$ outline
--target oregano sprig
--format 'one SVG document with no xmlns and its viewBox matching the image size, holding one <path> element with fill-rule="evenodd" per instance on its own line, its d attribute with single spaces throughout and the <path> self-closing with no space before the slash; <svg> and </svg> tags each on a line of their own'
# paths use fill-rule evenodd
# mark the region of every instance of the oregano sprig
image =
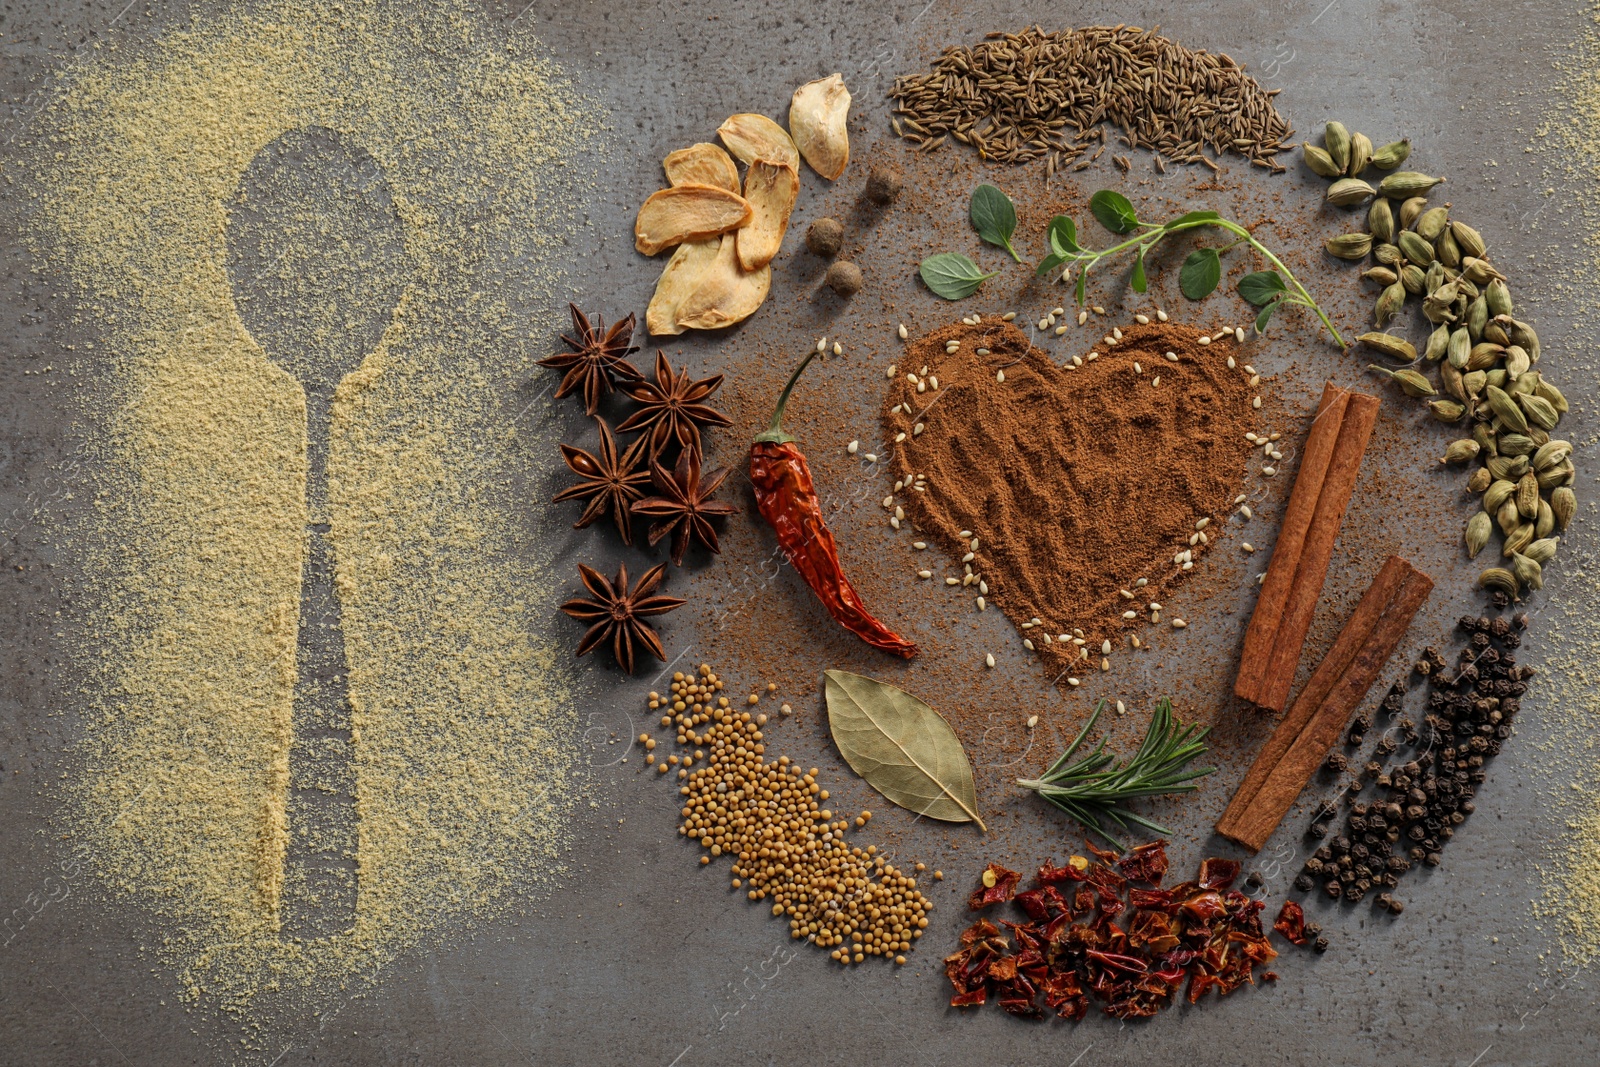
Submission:
<svg viewBox="0 0 1600 1067">
<path fill-rule="evenodd" d="M 1221 255 L 1239 244 L 1247 244 L 1275 268 L 1248 274 L 1237 284 L 1241 296 L 1259 311 L 1255 322 L 1258 333 L 1264 331 L 1273 314 L 1283 305 L 1299 305 L 1314 312 L 1341 349 L 1349 347 L 1326 314 L 1277 256 L 1255 239 L 1248 229 L 1209 210 L 1189 211 L 1164 223 L 1141 222 L 1129 199 L 1111 190 L 1100 190 L 1091 198 L 1090 211 L 1109 232 L 1133 236 L 1104 250 L 1088 249 L 1078 242 L 1075 222 L 1066 215 L 1052 219 L 1046 232 L 1050 253 L 1037 265 L 1036 274 L 1043 278 L 1059 270 L 1064 281 L 1074 266 L 1078 268 L 1074 295 L 1079 306 L 1086 303 L 1088 274 L 1101 261 L 1133 249 L 1135 256 L 1129 283 L 1136 292 L 1147 292 L 1146 254 L 1163 239 L 1190 230 L 1215 227 L 1233 234 L 1235 239 L 1221 246 L 1200 248 L 1190 253 L 1180 269 L 1179 286 L 1185 298 L 1199 301 L 1216 289 L 1222 277 Z"/>
<path fill-rule="evenodd" d="M 1159 701 L 1145 736 L 1134 756 L 1122 765 L 1109 767 L 1115 757 L 1105 752 L 1105 739 L 1077 762 L 1068 764 L 1107 706 L 1103 699 L 1068 748 L 1038 780 L 1017 779 L 1017 785 L 1029 789 L 1120 849 L 1126 847 L 1103 828 L 1106 821 L 1125 831 L 1131 823 L 1167 837 L 1173 832 L 1125 808 L 1126 801 L 1136 798 L 1197 790 L 1193 780 L 1214 772 L 1215 767 L 1185 772 L 1185 766 L 1208 749 L 1203 742 L 1211 727 L 1185 726 L 1174 717 L 1169 700 Z"/>
</svg>

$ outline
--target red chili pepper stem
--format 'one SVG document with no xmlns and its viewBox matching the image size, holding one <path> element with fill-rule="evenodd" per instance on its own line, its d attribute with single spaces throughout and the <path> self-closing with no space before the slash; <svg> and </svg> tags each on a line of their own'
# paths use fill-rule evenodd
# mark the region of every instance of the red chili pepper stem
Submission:
<svg viewBox="0 0 1600 1067">
<path fill-rule="evenodd" d="M 812 351 L 795 370 L 779 395 L 769 428 L 752 440 L 757 443 L 766 442 L 780 444 L 792 442 L 795 438 L 781 428 L 781 422 L 791 393 L 801 374 L 815 357 L 818 352 Z"/>
</svg>

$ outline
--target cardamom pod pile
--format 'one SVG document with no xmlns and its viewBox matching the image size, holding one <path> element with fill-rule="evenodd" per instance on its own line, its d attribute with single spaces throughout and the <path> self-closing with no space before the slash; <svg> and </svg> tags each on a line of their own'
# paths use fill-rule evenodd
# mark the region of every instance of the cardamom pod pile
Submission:
<svg viewBox="0 0 1600 1067">
<path fill-rule="evenodd" d="M 1308 167 L 1331 182 L 1325 199 L 1342 208 L 1368 204 L 1366 232 L 1341 234 L 1324 243 L 1328 254 L 1352 262 L 1375 260 L 1360 276 L 1382 287 L 1374 308 L 1374 330 L 1357 340 L 1401 367 L 1369 366 L 1415 398 L 1426 400 L 1435 419 L 1471 430 L 1448 447 L 1440 462 L 1465 464 L 1480 461 L 1468 480 L 1468 490 L 1481 495 L 1483 508 L 1466 523 L 1464 538 L 1469 557 L 1476 558 L 1499 529 L 1504 564 L 1483 570 L 1477 584 L 1498 597 L 1519 600 L 1522 589 L 1542 589 L 1543 573 L 1576 509 L 1571 443 L 1551 436 L 1569 403 L 1534 367 L 1540 359 L 1540 341 L 1532 325 L 1517 319 L 1506 278 L 1489 259 L 1486 243 L 1477 229 L 1449 216 L 1450 204 L 1430 206 L 1426 194 L 1445 179 L 1397 169 L 1410 155 L 1408 139 L 1373 149 L 1370 139 L 1329 121 L 1322 146 L 1301 145 Z M 1412 296 L 1420 298 L 1424 317 L 1434 326 L 1420 356 L 1411 341 L 1384 330 Z M 1368 165 L 1388 172 L 1375 188 L 1360 177 Z M 1431 364 L 1437 367 L 1437 382 L 1423 372 Z"/>
</svg>

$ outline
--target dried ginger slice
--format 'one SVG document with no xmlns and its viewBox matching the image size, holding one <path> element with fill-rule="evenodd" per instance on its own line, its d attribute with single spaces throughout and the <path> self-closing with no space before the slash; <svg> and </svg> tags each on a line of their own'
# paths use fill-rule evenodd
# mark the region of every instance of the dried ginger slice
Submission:
<svg viewBox="0 0 1600 1067">
<path fill-rule="evenodd" d="M 745 225 L 752 215 L 750 204 L 736 193 L 714 186 L 695 183 L 686 183 L 658 191 L 650 196 L 640 208 L 635 225 L 636 249 L 646 255 L 654 255 L 675 244 L 715 236 Z"/>
<path fill-rule="evenodd" d="M 752 207 L 752 219 L 747 225 L 735 232 L 738 262 L 743 270 L 752 272 L 768 265 L 780 249 L 799 190 L 799 180 L 796 170 L 788 164 L 759 159 L 751 163 L 745 178 L 744 195 Z"/>
<path fill-rule="evenodd" d="M 778 123 L 764 115 L 752 113 L 741 113 L 729 117 L 718 129 L 718 134 L 732 155 L 747 165 L 761 159 L 787 163 L 798 171 L 800 158 L 794 142 Z"/>
<path fill-rule="evenodd" d="M 799 87 L 793 94 L 789 118 L 789 131 L 794 143 L 806 161 L 818 174 L 830 180 L 837 179 L 843 172 L 849 159 L 849 147 L 846 121 L 851 98 L 840 74 L 834 73 L 826 78 L 815 80 Z"/>
<path fill-rule="evenodd" d="M 679 310 L 685 299 L 698 289 L 706 272 L 715 262 L 723 237 L 713 237 L 704 240 L 688 241 L 680 244 L 661 274 L 646 314 L 646 326 L 651 335 L 676 335 L 685 332 L 685 328 L 677 323 Z"/>
<path fill-rule="evenodd" d="M 714 144 L 704 142 L 670 152 L 663 161 L 663 166 L 670 185 L 675 186 L 690 183 L 710 185 L 739 194 L 739 178 L 737 168 L 725 150 Z"/>
<path fill-rule="evenodd" d="M 768 295 L 771 277 L 770 264 L 755 271 L 745 271 L 739 266 L 736 252 L 737 234 L 724 234 L 715 261 L 702 273 L 699 287 L 681 303 L 676 323 L 681 328 L 720 329 L 743 320 L 759 308 Z"/>
</svg>

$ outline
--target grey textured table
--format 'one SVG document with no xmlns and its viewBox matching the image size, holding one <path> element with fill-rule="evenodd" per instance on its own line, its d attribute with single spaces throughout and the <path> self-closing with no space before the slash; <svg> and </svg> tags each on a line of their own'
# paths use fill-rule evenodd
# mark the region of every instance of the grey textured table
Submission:
<svg viewBox="0 0 1600 1067">
<path fill-rule="evenodd" d="M 906 831 L 900 846 L 947 868 L 934 925 L 907 967 L 866 966 L 842 973 L 809 948 L 789 956 L 785 925 L 738 899 L 677 840 L 671 803 L 630 764 L 596 767 L 564 883 L 504 921 L 438 937 L 320 1016 L 264 1033 L 181 998 L 145 950 L 146 929 L 88 890 L 41 912 L 0 950 L 0 1064 L 379 1063 L 804 1064 L 868 1060 L 884 1064 L 1007 1063 L 1134 1064 L 1203 1063 L 1560 1065 L 1600 1062 L 1600 1034 L 1586 972 L 1572 973 L 1528 911 L 1540 890 L 1534 865 L 1567 821 L 1531 784 L 1566 764 L 1543 749 L 1556 709 L 1536 685 L 1517 735 L 1494 765 L 1476 816 L 1447 850 L 1447 868 L 1401 884 L 1410 907 L 1398 923 L 1367 910 L 1315 910 L 1335 939 L 1327 956 L 1287 952 L 1278 983 L 1125 1027 L 1096 1016 L 1079 1025 L 1027 1026 L 991 1008 L 966 1018 L 948 1009 L 938 960 L 964 921 L 960 900 L 984 857 L 1030 871 L 1061 828 L 1012 797 L 1014 834 L 947 852 L 948 829 Z M 946 3 L 736 5 L 714 12 L 696 4 L 492 3 L 483 17 L 509 34 L 534 33 L 575 83 L 599 96 L 614 117 L 610 159 L 576 225 L 570 287 L 580 302 L 642 310 L 657 274 L 626 237 L 637 200 L 659 182 L 658 160 L 671 148 L 707 138 L 726 114 L 750 109 L 781 115 L 794 84 L 839 69 L 856 95 L 860 153 L 886 134 L 883 93 L 895 72 L 918 70 L 938 46 L 1030 24 L 1156 24 L 1188 45 L 1227 51 L 1283 93 L 1278 102 L 1303 134 L 1335 115 L 1356 128 L 1413 137 L 1421 169 L 1451 174 L 1450 198 L 1527 281 L 1517 289 L 1576 404 L 1568 437 L 1583 443 L 1595 430 L 1576 319 L 1584 312 L 1554 287 L 1590 259 L 1569 208 L 1588 192 L 1523 150 L 1554 100 L 1561 60 L 1592 17 L 1582 5 L 1533 2 L 1335 0 L 1263 5 L 1214 0 L 1168 5 Z M 7 588 L 0 615 L 0 914 L 22 908 L 54 863 L 53 813 L 75 730 L 72 709 L 54 706 L 68 665 L 51 621 L 72 581 L 54 570 L 50 532 L 60 510 L 78 507 L 68 453 L 74 398 L 26 374 L 63 358 L 75 326 L 52 315 L 53 278 L 36 274 L 16 232 L 28 199 L 8 192 L 0 210 L 5 256 L 0 298 L 0 514 L 12 516 L 0 547 Z M 51 81 L 87 45 L 132 49 L 191 17 L 181 4 L 4 2 L 0 7 L 0 79 L 6 147 L 25 131 Z M 822 303 L 761 318 L 734 344 L 697 336 L 673 347 L 698 365 L 737 371 L 743 350 L 797 353 L 820 333 L 849 337 L 855 321 L 903 317 L 929 328 L 952 316 L 916 290 L 904 266 L 917 256 L 881 250 L 867 299 L 839 313 Z M 1392 542 L 1450 579 L 1416 633 L 1435 633 L 1469 605 L 1450 518 L 1446 535 L 1389 530 Z M 1325 374 L 1359 382 L 1357 358 L 1338 361 L 1302 327 L 1262 367 L 1303 400 Z M 1242 764 L 1235 758 L 1193 804 L 1163 809 L 1177 830 L 1176 871 L 1225 846 L 1207 835 Z M 847 803 L 886 807 L 839 769 L 812 699 L 782 737 L 783 750 L 823 767 Z M 620 716 L 649 686 L 586 663 L 576 682 L 589 708 Z M 1293 216 L 1318 188 L 1298 167 L 1274 180 L 1230 160 L 1228 178 L 1257 193 L 1276 181 Z M 536 412 L 519 429 L 540 448 L 580 427 L 577 409 Z M 1012 656 L 1011 699 L 1060 707 L 1062 698 Z M 797 225 L 849 201 L 807 172 Z M 857 368 L 860 407 L 842 416 L 870 436 L 877 397 L 873 362 Z M 1396 477 L 1421 486 L 1441 431 L 1428 427 Z M 1016 647 L 997 612 L 961 624 L 998 647 Z M 1360 585 L 1357 562 L 1340 557 L 1331 590 L 1347 604 Z M 1019 186 L 1036 172 L 983 171 L 969 157 L 950 157 L 960 172 Z M 840 518 L 848 537 L 881 537 L 869 507 Z M 807 271 L 793 233 L 774 296 Z M 1347 328 L 1364 313 L 1349 284 L 1329 294 Z M 552 538 L 559 560 L 593 557 L 560 523 Z M 1237 641 L 1238 614 L 1198 630 L 1196 640 Z M 1164 193 L 1186 199 L 1203 174 L 1186 170 L 1165 179 Z M 1579 527 L 1562 556 L 1571 561 L 1594 551 L 1593 528 Z M 1184 679 L 1191 697 L 1221 694 L 1227 679 Z M 556 310 L 569 294 L 514 294 Z M 1278 869 L 1267 886 L 1275 904 L 1293 871 Z M 1295 842 L 1305 803 L 1276 841 Z M 548 493 L 557 478 L 549 468 L 529 493 Z M 694 648 L 696 636 L 677 628 L 673 647 Z M 1539 664 L 1544 645 L 1533 640 L 1524 660 Z M 804 595 L 792 580 L 769 595 Z M 1108 166 L 1084 178 L 1117 181 Z"/>
</svg>

